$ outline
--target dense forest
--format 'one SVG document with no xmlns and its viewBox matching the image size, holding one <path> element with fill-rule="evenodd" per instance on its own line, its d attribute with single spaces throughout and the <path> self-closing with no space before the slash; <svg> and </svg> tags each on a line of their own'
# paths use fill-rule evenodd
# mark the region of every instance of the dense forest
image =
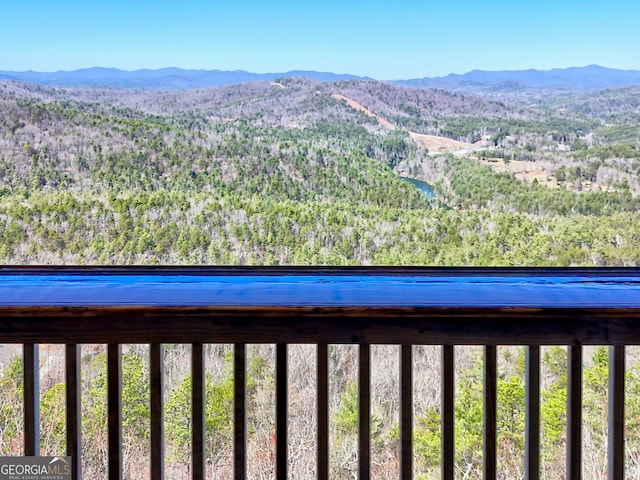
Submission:
<svg viewBox="0 0 640 480">
<path fill-rule="evenodd" d="M 376 82 L 351 81 L 328 84 L 299 79 L 284 79 L 277 83 L 261 83 L 185 92 L 156 92 L 104 89 L 58 89 L 5 82 L 0 87 L 0 256 L 2 263 L 183 264 L 340 264 L 489 265 L 637 265 L 640 152 L 638 93 L 633 89 L 556 99 L 537 107 L 439 91 L 414 90 Z M 464 152 L 433 152 L 413 134 L 434 135 L 473 145 Z M 430 202 L 421 192 L 399 178 L 398 173 L 429 182 L 435 189 L 439 201 Z M 350 98 L 376 115 L 367 115 L 336 96 Z"/>
<path fill-rule="evenodd" d="M 639 266 L 640 260 L 640 87 L 585 93 L 551 92 L 532 101 L 531 95 L 486 96 L 402 87 L 375 81 L 319 82 L 295 77 L 191 91 L 160 91 L 47 87 L 0 80 L 0 264 L 450 265 Z M 331 350 L 332 478 L 354 478 L 357 462 L 357 364 L 352 346 L 336 346 Z M 396 478 L 398 451 L 397 387 L 397 346 L 374 347 L 373 457 L 375 478 Z M 503 347 L 498 385 L 501 479 L 522 478 L 524 411 L 523 352 L 518 347 Z M 478 349 L 459 349 L 457 369 L 457 467 L 460 478 L 481 478 L 481 357 Z M 207 421 L 211 478 L 229 478 L 233 383 L 228 346 L 211 345 L 208 352 Z M 439 477 L 439 350 L 416 346 L 416 460 L 416 477 L 426 479 Z M 273 347 L 259 344 L 250 351 L 250 478 L 270 478 L 272 472 Z M 148 463 L 148 368 L 146 347 L 129 346 L 125 353 L 123 394 L 128 478 L 138 478 Z M 544 479 L 563 479 L 566 388 L 566 348 L 546 347 L 542 398 Z M 189 404 L 188 348 L 167 346 L 166 416 L 169 478 L 182 478 L 188 470 Z M 105 467 L 105 355 L 102 346 L 86 346 L 83 353 L 85 472 L 88 478 L 101 478 Z M 310 347 L 296 346 L 291 353 L 292 382 L 291 449 L 305 454 L 291 455 L 293 478 L 313 478 L 313 381 Z M 605 478 L 607 357 L 601 348 L 585 355 L 585 478 Z M 51 346 L 42 375 L 43 451 L 57 453 L 64 441 L 61 411 L 64 400 L 61 357 Z M 20 448 L 21 362 L 7 359 L 0 375 L 0 455 L 15 454 Z M 627 441 L 629 475 L 640 469 L 639 396 L 629 394 Z M 401 177 L 427 182 L 436 194 L 434 200 Z M 628 391 L 640 390 L 640 374 L 634 366 L 628 373 Z"/>
</svg>

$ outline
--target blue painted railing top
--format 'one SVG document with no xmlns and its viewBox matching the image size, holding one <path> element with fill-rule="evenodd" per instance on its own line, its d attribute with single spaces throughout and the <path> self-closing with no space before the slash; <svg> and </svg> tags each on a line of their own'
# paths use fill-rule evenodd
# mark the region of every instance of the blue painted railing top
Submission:
<svg viewBox="0 0 640 480">
<path fill-rule="evenodd" d="M 232 271 L 228 269 L 178 270 L 131 269 L 70 270 L 60 269 L 17 269 L 0 267 L 0 306 L 114 306 L 118 305 L 191 306 L 230 306 L 413 307 L 635 308 L 640 308 L 640 270 L 604 270 L 599 274 L 593 270 L 575 269 L 516 269 L 512 270 L 470 269 L 407 269 L 341 269 L 285 269 L 279 274 L 277 269 L 240 269 Z"/>
</svg>

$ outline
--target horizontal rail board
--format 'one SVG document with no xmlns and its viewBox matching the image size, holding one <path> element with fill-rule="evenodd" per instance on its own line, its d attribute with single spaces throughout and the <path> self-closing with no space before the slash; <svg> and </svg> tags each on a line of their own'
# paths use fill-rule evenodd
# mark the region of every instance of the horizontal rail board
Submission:
<svg viewBox="0 0 640 480">
<path fill-rule="evenodd" d="M 500 344 L 639 344 L 640 338 L 640 269 L 489 269 L 373 268 L 369 269 L 253 268 L 70 268 L 0 267 L 0 343 L 271 343 Z"/>
<path fill-rule="evenodd" d="M 150 268 L 128 271 L 104 269 L 100 271 L 56 270 L 13 269 L 7 267 L 0 269 L 0 306 L 168 306 L 197 307 L 201 306 L 298 307 L 310 306 L 327 307 L 429 308 L 434 307 L 483 308 L 513 307 L 518 308 L 640 308 L 640 270 L 608 270 L 599 275 L 590 270 L 554 270 L 518 269 L 513 271 L 484 269 L 444 270 L 410 270 L 404 271 L 379 269 L 331 272 L 287 269 L 277 276 L 277 269 L 253 269 L 230 274 L 228 269 L 208 269 L 196 274 L 190 270 L 169 270 L 162 274 Z"/>
<path fill-rule="evenodd" d="M 236 343 L 370 343 L 393 344 L 412 343 L 435 344 L 451 343 L 462 344 L 640 344 L 640 310 L 634 309 L 396 309 L 324 309 L 320 308 L 234 309 L 210 309 L 139 307 L 99 307 L 89 308 L 21 307 L 0 309 L 0 343 Z"/>
<path fill-rule="evenodd" d="M 80 312 L 70 308 L 61 315 L 47 315 L 39 311 L 0 312 L 0 343 L 191 343 L 195 342 L 222 343 L 409 343 L 439 344 L 454 341 L 458 344 L 518 344 L 529 343 L 552 344 L 628 344 L 640 342 L 640 314 L 637 310 L 609 311 L 556 311 L 544 310 L 534 311 L 490 310 L 456 311 L 446 310 L 419 312 L 404 317 L 380 316 L 370 312 L 323 312 L 314 311 L 292 312 L 285 310 L 249 313 L 244 310 L 236 312 L 192 312 L 176 310 L 117 309 L 106 312 L 96 310 Z"/>
</svg>

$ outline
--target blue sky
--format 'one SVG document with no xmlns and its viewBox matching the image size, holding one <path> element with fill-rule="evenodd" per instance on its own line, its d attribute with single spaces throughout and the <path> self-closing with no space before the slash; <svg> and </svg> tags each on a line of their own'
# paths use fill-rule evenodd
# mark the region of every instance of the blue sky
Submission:
<svg viewBox="0 0 640 480">
<path fill-rule="evenodd" d="M 0 70 L 57 71 L 99 66 L 129 70 L 175 66 L 183 68 L 234 70 L 239 69 L 260 73 L 304 69 L 365 75 L 380 79 L 395 79 L 463 73 L 475 69 L 491 70 L 535 68 L 540 69 L 598 64 L 614 68 L 640 69 L 640 2 L 636 0 L 528 1 L 524 3 L 511 0 L 420 0 L 370 1 L 350 0 L 301 1 L 278 0 L 154 0 L 5 0 L 0 17 Z"/>
</svg>

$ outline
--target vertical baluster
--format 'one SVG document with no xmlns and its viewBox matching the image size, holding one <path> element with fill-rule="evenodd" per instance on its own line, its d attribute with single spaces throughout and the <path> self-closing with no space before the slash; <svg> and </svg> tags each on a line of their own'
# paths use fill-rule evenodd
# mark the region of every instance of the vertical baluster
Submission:
<svg viewBox="0 0 640 480">
<path fill-rule="evenodd" d="M 359 467 L 359 479 L 370 479 L 370 345 L 366 344 L 360 344 L 359 349 L 359 388 L 358 392 L 359 402 L 359 445 L 358 449 Z"/>
<path fill-rule="evenodd" d="M 39 402 L 39 348 L 37 344 L 23 344 L 24 393 L 24 454 L 27 456 L 39 456 L 40 435 L 39 428 L 40 419 Z"/>
<path fill-rule="evenodd" d="M 496 480 L 496 413 L 497 391 L 497 348 L 493 345 L 486 345 L 484 355 L 484 466 L 484 480 Z"/>
<path fill-rule="evenodd" d="M 205 399 L 204 380 L 204 366 L 203 343 L 192 343 L 192 363 L 191 368 L 192 372 L 192 479 L 197 480 L 205 478 L 205 433 L 204 410 Z"/>
<path fill-rule="evenodd" d="M 525 478 L 528 480 L 535 480 L 539 479 L 540 473 L 540 366 L 540 345 L 532 345 L 527 348 L 526 367 L 526 423 L 525 427 L 526 443 Z"/>
<path fill-rule="evenodd" d="M 163 349 L 161 344 L 150 344 L 150 392 L 151 434 L 150 438 L 151 444 L 151 478 L 161 480 L 164 478 L 164 430 L 163 401 Z"/>
<path fill-rule="evenodd" d="M 567 422 L 567 480 L 580 480 L 582 476 L 582 436 L 581 432 L 582 418 L 582 345 L 568 346 L 568 375 Z"/>
<path fill-rule="evenodd" d="M 608 447 L 608 478 L 612 480 L 624 480 L 624 421 L 625 377 L 625 346 L 616 345 L 610 347 L 609 354 L 609 424 Z"/>
<path fill-rule="evenodd" d="M 454 345 L 443 345 L 442 350 L 442 360 L 441 379 L 442 385 L 441 402 L 441 410 L 442 414 L 441 423 L 442 436 L 441 455 L 441 476 L 442 480 L 453 480 L 454 476 L 455 457 L 454 442 L 454 385 L 455 381 L 454 358 Z"/>
<path fill-rule="evenodd" d="M 81 376 L 80 368 L 81 362 L 81 346 L 74 344 L 67 344 L 65 347 L 65 369 L 66 391 L 66 437 L 67 449 L 66 454 L 71 457 L 72 467 L 72 479 L 77 480 L 82 477 L 81 470 Z"/>
<path fill-rule="evenodd" d="M 413 444 L 412 440 L 413 432 L 413 374 L 412 345 L 406 344 L 401 346 L 401 359 L 400 363 L 401 367 L 401 382 L 400 391 L 401 399 L 400 403 L 401 441 L 401 478 L 404 480 L 409 480 L 413 478 Z"/>
<path fill-rule="evenodd" d="M 288 443 L 287 436 L 288 387 L 287 356 L 287 344 L 277 344 L 276 347 L 276 480 L 287 480 Z"/>
<path fill-rule="evenodd" d="M 234 476 L 235 480 L 244 480 L 246 477 L 246 389 L 245 385 L 246 367 L 246 345 L 239 343 L 234 345 Z"/>
<path fill-rule="evenodd" d="M 121 344 L 109 344 L 107 348 L 107 354 L 108 402 L 108 476 L 109 480 L 122 480 L 121 435 Z"/>
<path fill-rule="evenodd" d="M 329 476 L 329 430 L 328 426 L 329 422 L 328 367 L 328 348 L 327 344 L 318 344 L 317 347 L 317 476 L 318 480 L 328 480 Z"/>
</svg>

